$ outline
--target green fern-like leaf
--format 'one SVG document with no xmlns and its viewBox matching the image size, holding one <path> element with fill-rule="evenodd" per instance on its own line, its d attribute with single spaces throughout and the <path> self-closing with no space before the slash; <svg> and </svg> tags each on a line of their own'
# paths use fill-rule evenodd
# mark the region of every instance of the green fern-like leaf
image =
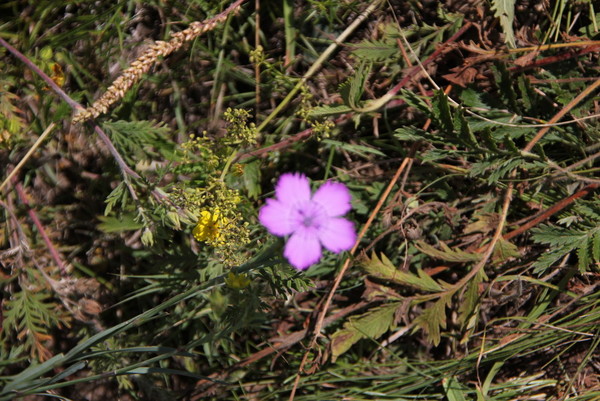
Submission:
<svg viewBox="0 0 600 401">
<path fill-rule="evenodd" d="M 441 127 L 447 134 L 451 134 L 454 130 L 454 124 L 451 112 L 447 95 L 441 90 L 436 90 L 433 100 L 433 110 L 438 123 Z"/>
<path fill-rule="evenodd" d="M 174 152 L 174 146 L 166 140 L 166 136 L 170 132 L 170 128 L 161 123 L 158 124 L 151 121 L 120 121 L 108 121 L 103 123 L 103 127 L 109 134 L 114 144 L 129 162 L 136 162 L 146 160 L 150 160 L 160 155 L 164 157 L 172 159 Z"/>
<path fill-rule="evenodd" d="M 395 58 L 398 54 L 399 50 L 395 43 L 382 40 L 365 40 L 355 45 L 351 53 L 362 60 L 374 62 L 383 61 L 390 61 L 390 58 Z"/>
<path fill-rule="evenodd" d="M 25 349 L 38 360 L 46 360 L 51 356 L 50 351 L 45 347 L 44 342 L 52 338 L 49 333 L 53 327 L 59 327 L 65 323 L 64 319 L 57 311 L 57 305 L 49 299 L 49 295 L 41 292 L 36 293 L 27 290 L 23 290 L 13 294 L 11 298 L 5 302 L 4 319 L 2 324 L 3 330 L 3 337 L 9 333 L 16 333 L 17 338 L 22 341 Z"/>
<path fill-rule="evenodd" d="M 469 281 L 459 307 L 459 321 L 463 329 L 466 330 L 466 335 L 462 338 L 468 338 L 470 333 L 475 329 L 479 313 L 478 314 L 480 302 L 479 284 L 487 279 L 484 270 L 480 269 L 473 279 Z"/>
<path fill-rule="evenodd" d="M 592 263 L 600 263 L 600 225 L 584 230 L 566 229 L 544 225 L 536 229 L 532 230 L 533 236 L 533 240 L 538 243 L 548 245 L 550 249 L 534 262 L 533 266 L 536 273 L 541 273 L 552 267 L 554 263 L 569 253 L 576 252 L 578 259 L 578 267 L 581 272 L 586 272 Z"/>
<path fill-rule="evenodd" d="M 128 197 L 128 193 L 125 186 L 125 182 L 120 182 L 115 188 L 108 196 L 105 201 L 106 205 L 104 215 L 108 216 L 112 210 L 116 205 L 120 203 L 121 208 L 125 207 Z"/>
<path fill-rule="evenodd" d="M 353 109 L 357 109 L 358 107 L 364 91 L 365 84 L 371 70 L 371 63 L 363 62 L 357 69 L 354 75 L 341 85 L 340 86 L 340 93 L 345 104 L 349 106 Z"/>
</svg>

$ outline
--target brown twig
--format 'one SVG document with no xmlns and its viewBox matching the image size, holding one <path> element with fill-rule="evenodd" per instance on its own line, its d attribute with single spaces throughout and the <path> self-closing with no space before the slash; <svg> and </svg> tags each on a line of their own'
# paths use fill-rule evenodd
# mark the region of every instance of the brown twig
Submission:
<svg viewBox="0 0 600 401">
<path fill-rule="evenodd" d="M 600 79 L 597 79 L 593 84 L 589 86 L 573 99 L 558 112 L 549 122 L 549 124 L 553 124 L 557 122 L 565 116 L 568 112 L 596 89 L 600 86 Z M 523 152 L 530 152 L 534 145 L 550 130 L 551 126 L 546 126 L 539 130 L 535 137 L 523 148 Z"/>
<path fill-rule="evenodd" d="M 227 368 L 226 372 L 232 372 L 249 365 L 272 354 L 282 351 L 296 344 L 306 337 L 310 329 L 306 328 L 283 336 L 272 338 L 267 341 L 270 345 Z M 366 301 L 361 301 L 339 310 L 334 314 L 327 317 L 323 323 L 325 327 L 330 325 L 342 318 L 359 310 L 369 305 L 371 303 Z M 224 380 L 226 376 L 221 373 L 213 373 L 208 379 L 202 380 L 196 383 L 196 388 L 208 383 L 215 385 L 214 380 Z M 189 401 L 197 401 L 207 396 L 211 393 L 212 387 L 204 390 L 202 393 L 196 394 Z"/>
<path fill-rule="evenodd" d="M 502 236 L 505 240 L 509 240 L 527 231 L 541 222 L 547 219 L 561 210 L 567 207 L 578 199 L 583 197 L 600 187 L 600 184 L 589 184 L 581 190 L 574 194 L 560 201 L 551 207 L 539 213 L 534 219 L 514 230 Z"/>
<path fill-rule="evenodd" d="M 543 66 L 563 61 L 580 56 L 590 53 L 597 52 L 600 48 L 599 44 L 587 46 L 575 52 L 571 51 L 547 57 L 537 60 L 532 61 L 522 66 L 514 66 L 509 68 L 508 71 L 516 73 Z"/>
<path fill-rule="evenodd" d="M 83 106 L 74 100 L 67 94 L 45 73 L 23 54 L 0 37 L 0 45 L 4 46 L 7 50 L 24 63 L 29 68 L 33 71 L 67 103 L 75 110 L 83 110 Z M 90 122 L 91 126 L 100 137 L 119 166 L 120 169 L 130 191 L 134 197 L 137 197 L 129 181 L 128 177 L 139 178 L 141 177 L 129 167 L 106 134 L 95 122 Z"/>
</svg>

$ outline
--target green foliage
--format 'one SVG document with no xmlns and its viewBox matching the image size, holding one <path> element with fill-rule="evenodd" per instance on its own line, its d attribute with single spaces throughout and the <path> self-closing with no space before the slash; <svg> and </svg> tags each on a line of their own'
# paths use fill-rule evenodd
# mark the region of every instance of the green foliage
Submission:
<svg viewBox="0 0 600 401">
<path fill-rule="evenodd" d="M 399 271 L 383 253 L 380 260 L 374 253 L 370 259 L 366 259 L 362 266 L 368 274 L 381 279 L 394 282 L 398 284 L 407 285 L 411 286 L 423 291 L 436 292 L 442 290 L 442 287 L 429 276 L 420 269 L 418 269 L 416 274 Z"/>
<path fill-rule="evenodd" d="M 511 47 L 515 47 L 515 40 L 513 26 L 515 11 L 515 0 L 492 0 L 492 8 L 495 12 L 495 16 L 500 19 L 500 24 L 504 33 L 505 37 L 505 43 Z"/>
<path fill-rule="evenodd" d="M 357 44 L 352 51 L 353 55 L 360 59 L 368 60 L 373 62 L 382 61 L 389 61 L 398 54 L 398 49 L 394 39 L 388 36 L 387 40 L 366 40 Z"/>
<path fill-rule="evenodd" d="M 160 156 L 168 160 L 173 158 L 174 146 L 166 139 L 170 129 L 163 124 L 149 121 L 127 121 L 119 120 L 117 121 L 105 121 L 102 126 L 110 136 L 114 144 L 123 154 L 128 155 L 127 160 L 134 163 L 152 160 Z"/>
<path fill-rule="evenodd" d="M 367 62 L 362 62 L 357 69 L 354 76 L 353 76 L 340 86 L 339 90 L 345 104 L 354 110 L 358 110 L 360 107 L 360 103 L 371 68 L 371 64 Z"/>
<path fill-rule="evenodd" d="M 350 349 L 355 343 L 364 338 L 376 340 L 391 328 L 394 322 L 396 311 L 401 304 L 399 303 L 388 303 L 371 309 L 363 315 L 351 317 L 344 325 L 344 327 L 332 335 L 331 344 L 333 363 L 341 355 Z"/>
<path fill-rule="evenodd" d="M 32 357 L 43 361 L 47 359 L 51 356 L 51 351 L 47 349 L 45 343 L 51 338 L 50 331 L 51 327 L 59 327 L 66 325 L 65 316 L 56 309 L 56 303 L 51 300 L 48 294 L 41 292 L 34 292 L 24 289 L 13 294 L 11 299 L 4 303 L 2 331 L 3 342 L 8 342 L 9 337 L 14 335 L 23 345 L 23 351 L 29 352 Z"/>
<path fill-rule="evenodd" d="M 427 335 L 430 342 L 435 346 L 439 345 L 441 338 L 441 330 L 447 328 L 446 317 L 446 308 L 450 303 L 452 294 L 444 294 L 437 300 L 427 307 L 414 321 L 415 325 L 423 330 Z"/>
<path fill-rule="evenodd" d="M 432 257 L 443 260 L 451 262 L 455 262 L 459 263 L 464 262 L 476 262 L 481 259 L 481 255 L 476 253 L 474 254 L 465 252 L 459 249 L 452 249 L 442 242 L 439 243 L 441 250 L 439 250 L 432 246 L 421 241 L 416 243 L 416 247 L 422 252 Z"/>
<path fill-rule="evenodd" d="M 22 111 L 15 105 L 15 101 L 19 99 L 18 96 L 10 91 L 11 86 L 13 86 L 13 83 L 8 76 L 7 78 L 0 79 L 0 148 L 5 148 L 12 143 L 17 142 L 24 127 L 25 122 L 22 116 Z"/>
<path fill-rule="evenodd" d="M 593 227 L 588 227 L 584 230 L 560 228 L 542 224 L 539 228 L 532 230 L 533 234 L 533 239 L 538 243 L 548 245 L 549 250 L 540 256 L 540 257 L 533 265 L 535 272 L 539 274 L 546 274 L 558 261 L 571 252 L 575 252 L 578 260 L 577 264 L 579 271 L 583 273 L 587 271 L 595 264 L 600 263 L 600 225 Z"/>
<path fill-rule="evenodd" d="M 88 396 L 80 385 L 100 386 L 112 396 L 135 399 L 239 399 L 288 400 L 293 387 L 296 401 L 320 399 L 392 399 L 505 400 L 562 397 L 585 400 L 598 398 L 598 391 L 586 385 L 597 352 L 600 296 L 595 279 L 600 257 L 600 207 L 596 196 L 599 128 L 594 94 L 578 101 L 561 120 L 563 124 L 542 132 L 541 127 L 597 79 L 597 59 L 588 40 L 597 35 L 598 15 L 592 2 L 556 2 L 550 12 L 530 15 L 539 2 L 523 12 L 514 1 L 490 1 L 490 7 L 439 2 L 309 1 L 309 8 L 292 1 L 260 3 L 260 11 L 245 1 L 240 10 L 153 65 L 116 106 L 114 113 L 80 125 L 71 123 L 74 110 L 31 69 L 34 63 L 78 103 L 89 105 L 148 48 L 162 45 L 196 21 L 205 21 L 228 7 L 232 1 L 114 2 L 20 1 L 0 4 L 1 37 L 25 55 L 26 65 L 0 46 L 0 158 L 7 171 L 23 161 L 17 175 L 2 188 L 0 242 L 0 290 L 3 296 L 0 401 L 40 394 L 56 397 Z M 347 215 L 362 233 L 357 253 L 336 255 L 324 248 L 322 260 L 308 271 L 296 271 L 285 262 L 285 239 L 274 240 L 256 219 L 278 176 L 287 171 L 303 172 L 316 182 L 331 179 L 347 184 L 352 194 L 352 211 Z M 51 122 L 60 128 L 24 160 L 31 145 Z M 516 31 L 520 41 L 552 45 L 507 51 L 496 39 L 503 34 L 508 47 L 515 47 Z M 315 341 L 311 337 L 318 316 L 325 318 Z M 330 299 L 327 295 L 332 282 L 340 284 Z M 99 127 L 107 133 L 110 143 L 97 136 Z M 9 190 L 20 182 L 24 193 Z"/>
</svg>

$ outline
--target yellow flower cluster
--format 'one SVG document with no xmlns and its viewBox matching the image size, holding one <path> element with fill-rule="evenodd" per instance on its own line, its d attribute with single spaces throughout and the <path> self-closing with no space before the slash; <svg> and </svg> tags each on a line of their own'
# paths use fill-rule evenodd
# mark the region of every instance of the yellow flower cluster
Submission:
<svg viewBox="0 0 600 401">
<path fill-rule="evenodd" d="M 221 215 L 220 211 L 217 209 L 212 213 L 205 210 L 201 212 L 198 222 L 192 232 L 194 238 L 198 241 L 204 241 L 213 245 L 221 244 L 223 241 L 223 236 L 222 229 L 229 221 Z"/>
</svg>

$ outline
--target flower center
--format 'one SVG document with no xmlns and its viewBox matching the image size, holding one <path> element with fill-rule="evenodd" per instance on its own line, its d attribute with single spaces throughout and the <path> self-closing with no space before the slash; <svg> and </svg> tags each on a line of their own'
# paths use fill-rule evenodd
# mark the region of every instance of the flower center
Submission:
<svg viewBox="0 0 600 401">
<path fill-rule="evenodd" d="M 313 228 L 318 229 L 321 223 L 320 221 L 323 214 L 321 208 L 313 202 L 306 204 L 303 208 L 298 211 L 300 216 L 300 222 L 304 227 L 309 228 Z"/>
</svg>

